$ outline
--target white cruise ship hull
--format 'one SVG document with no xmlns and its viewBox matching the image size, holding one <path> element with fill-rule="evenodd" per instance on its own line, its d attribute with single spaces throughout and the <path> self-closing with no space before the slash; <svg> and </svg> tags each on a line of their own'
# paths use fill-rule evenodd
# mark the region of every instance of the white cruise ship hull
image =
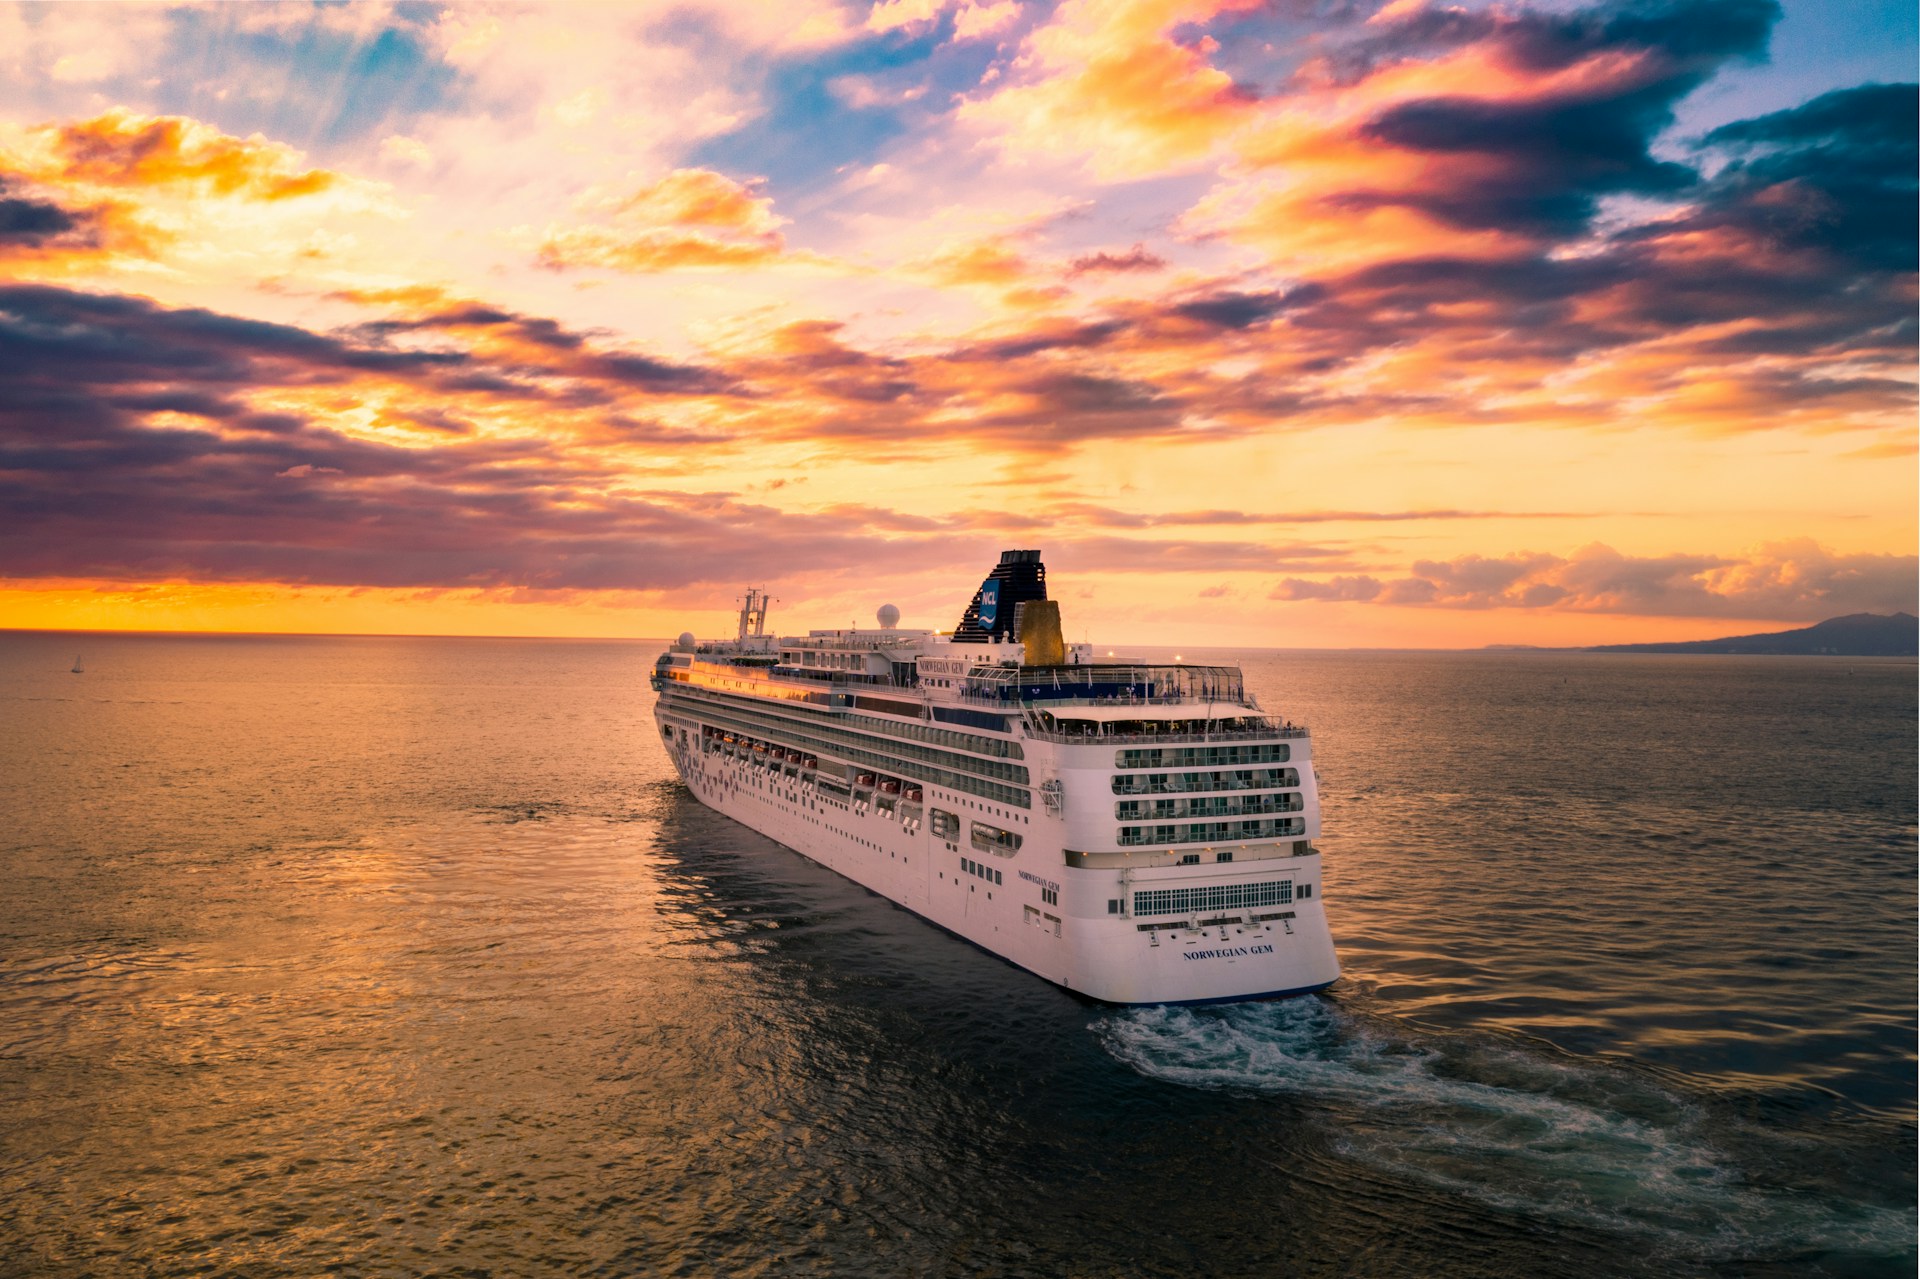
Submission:
<svg viewBox="0 0 1920 1279">
<path fill-rule="evenodd" d="M 704 734 L 698 706 L 677 704 L 669 685 L 655 710 L 669 753 L 689 791 L 704 804 L 1039 977 L 1096 1000 L 1118 1004 L 1195 1004 L 1300 995 L 1324 988 L 1340 973 L 1319 893 L 1320 855 L 1290 843 L 1253 850 L 1251 859 L 1178 865 L 1113 865 L 1126 855 L 1107 851 L 1098 866 L 1070 866 L 1067 850 L 1077 817 L 1070 804 L 1058 813 L 1001 806 L 959 791 L 928 784 L 922 804 L 909 808 L 854 788 L 843 797 L 801 768 L 726 751 Z M 972 818 L 1009 827 L 1022 836 L 1017 851 L 979 855 L 965 835 Z M 1086 748 L 1055 749 L 1041 742 L 1027 744 L 1028 761 L 1064 772 Z M 937 807 L 962 817 L 954 839 L 942 839 L 919 814 Z M 1135 904 L 1153 900 L 1197 903 L 1171 913 L 1140 913 Z M 1111 792 L 1103 786 L 1106 828 L 1111 843 Z M 1139 895 L 1169 890 L 1188 896 L 1150 899 Z"/>
</svg>

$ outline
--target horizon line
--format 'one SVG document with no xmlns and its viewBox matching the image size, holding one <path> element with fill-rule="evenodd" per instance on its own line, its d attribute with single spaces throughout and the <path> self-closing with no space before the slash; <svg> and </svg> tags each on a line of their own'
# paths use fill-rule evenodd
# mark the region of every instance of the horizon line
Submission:
<svg viewBox="0 0 1920 1279">
<path fill-rule="evenodd" d="M 674 644 L 674 636 L 565 636 L 561 635 L 411 632 L 272 631 L 104 628 L 57 628 L 0 626 L 0 636 L 11 635 L 125 637 L 233 638 L 503 640 L 582 643 Z M 1136 648 L 1189 648 L 1199 651 L 1471 653 L 1581 653 L 1643 646 L 1636 643 L 1593 644 L 1560 646 L 1500 642 L 1460 647 L 1361 645 L 1281 646 L 1201 644 L 1135 644 Z M 1648 641 L 1644 644 L 1707 643 L 1748 636 L 1715 636 L 1695 641 Z M 1834 654 L 1716 654 L 1723 656 L 1846 656 Z M 1805 629 L 1820 623 L 1810 623 L 1794 629 Z M 1903 614 L 1873 615 L 1893 618 Z"/>
</svg>

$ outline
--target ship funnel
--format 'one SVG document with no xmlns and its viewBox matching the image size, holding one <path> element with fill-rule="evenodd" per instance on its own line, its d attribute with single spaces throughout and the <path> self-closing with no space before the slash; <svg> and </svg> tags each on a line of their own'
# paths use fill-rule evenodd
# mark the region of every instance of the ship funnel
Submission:
<svg viewBox="0 0 1920 1279">
<path fill-rule="evenodd" d="M 1050 600 L 1035 600 L 1020 604 L 1016 610 L 1017 637 L 1025 648 L 1023 664 L 1027 666 L 1050 666 L 1065 665 L 1066 659 L 1058 602 Z"/>
<path fill-rule="evenodd" d="M 1002 552 L 999 562 L 974 596 L 952 636 L 953 642 L 982 643 L 1009 641 L 1018 637 L 1016 615 L 1021 604 L 1047 600 L 1045 569 L 1039 550 L 1008 550 Z"/>
</svg>

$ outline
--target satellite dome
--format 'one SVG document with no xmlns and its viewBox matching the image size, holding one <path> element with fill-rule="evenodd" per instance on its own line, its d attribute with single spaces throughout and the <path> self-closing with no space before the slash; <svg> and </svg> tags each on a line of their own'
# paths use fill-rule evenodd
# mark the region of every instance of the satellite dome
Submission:
<svg viewBox="0 0 1920 1279">
<path fill-rule="evenodd" d="M 891 604 L 885 604 L 878 609 L 876 616 L 881 628 L 890 630 L 897 626 L 900 616 L 900 612 L 897 607 Z"/>
<path fill-rule="evenodd" d="M 695 637 L 692 632 L 688 631 L 680 634 L 676 642 L 675 647 L 686 650 L 691 650 L 695 645 Z"/>
</svg>

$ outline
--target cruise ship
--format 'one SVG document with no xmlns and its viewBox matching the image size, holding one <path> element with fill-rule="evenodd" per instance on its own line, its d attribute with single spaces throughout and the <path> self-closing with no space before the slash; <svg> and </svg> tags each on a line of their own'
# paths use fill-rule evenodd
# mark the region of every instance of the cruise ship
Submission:
<svg viewBox="0 0 1920 1279">
<path fill-rule="evenodd" d="M 876 625 L 780 637 L 766 633 L 767 594 L 748 590 L 733 639 L 703 643 L 684 633 L 654 667 L 655 721 L 682 781 L 701 802 L 969 941 L 1066 989 L 1109 1004 L 1193 1004 L 1293 996 L 1325 988 L 1340 972 L 1323 908 L 1317 793 L 1308 731 L 1261 711 L 1235 667 L 1095 658 L 1088 644 L 1066 644 L 1039 550 L 1006 550 L 950 634 L 900 628 L 894 607 L 880 608 Z"/>
</svg>

